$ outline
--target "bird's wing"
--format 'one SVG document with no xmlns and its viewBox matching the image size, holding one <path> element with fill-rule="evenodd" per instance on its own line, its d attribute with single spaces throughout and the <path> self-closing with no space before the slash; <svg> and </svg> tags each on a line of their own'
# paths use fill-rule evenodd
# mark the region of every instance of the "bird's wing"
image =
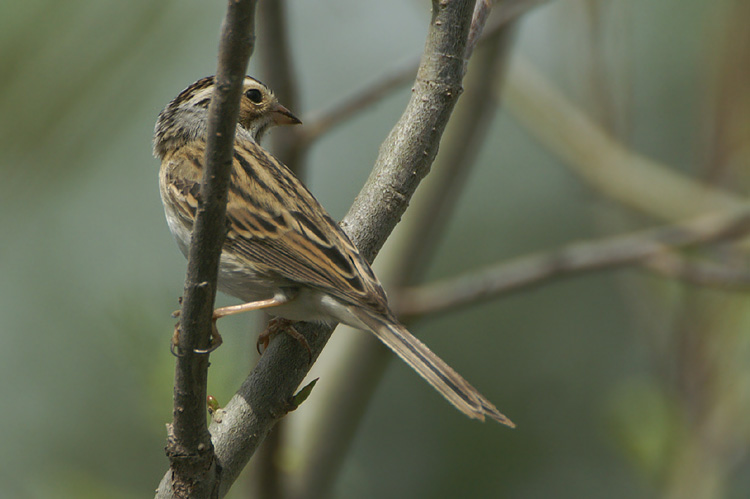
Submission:
<svg viewBox="0 0 750 499">
<path fill-rule="evenodd" d="M 255 271 L 272 279 L 288 281 L 292 285 L 308 286 L 319 289 L 346 302 L 362 304 L 373 310 L 386 312 L 387 308 L 384 292 L 369 266 L 346 235 L 307 189 L 288 168 L 254 142 L 243 140 L 236 140 L 227 208 L 229 227 L 225 249 L 244 257 L 253 265 Z M 196 202 L 195 198 L 200 180 L 204 149 L 197 146 L 183 149 L 178 163 L 184 165 L 183 170 L 175 175 L 180 186 L 176 201 L 183 207 L 179 209 L 194 218 Z"/>
</svg>

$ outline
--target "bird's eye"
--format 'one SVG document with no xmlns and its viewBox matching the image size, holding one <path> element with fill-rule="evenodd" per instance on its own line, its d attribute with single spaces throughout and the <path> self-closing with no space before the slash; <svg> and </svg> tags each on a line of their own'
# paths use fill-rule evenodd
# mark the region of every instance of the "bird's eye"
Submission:
<svg viewBox="0 0 750 499">
<path fill-rule="evenodd" d="M 254 103 L 259 104 L 262 100 L 262 93 L 257 89 L 249 89 L 245 94 L 249 100 L 253 102 Z"/>
</svg>

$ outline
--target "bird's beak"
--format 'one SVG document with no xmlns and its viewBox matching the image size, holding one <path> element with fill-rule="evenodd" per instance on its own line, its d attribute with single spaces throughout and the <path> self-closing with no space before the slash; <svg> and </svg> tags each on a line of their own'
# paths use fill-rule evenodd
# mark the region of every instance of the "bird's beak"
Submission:
<svg viewBox="0 0 750 499">
<path fill-rule="evenodd" d="M 273 111 L 273 122 L 277 125 L 293 125 L 303 123 L 299 119 L 286 108 L 279 103 Z"/>
</svg>

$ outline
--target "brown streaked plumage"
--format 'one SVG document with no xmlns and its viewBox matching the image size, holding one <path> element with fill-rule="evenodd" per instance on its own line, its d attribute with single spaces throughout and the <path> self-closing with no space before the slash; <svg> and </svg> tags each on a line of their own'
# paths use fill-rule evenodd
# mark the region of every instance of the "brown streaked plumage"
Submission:
<svg viewBox="0 0 750 499">
<path fill-rule="evenodd" d="M 219 273 L 219 289 L 246 302 L 239 309 L 273 306 L 273 314 L 292 320 L 339 322 L 370 331 L 411 366 L 456 407 L 470 417 L 483 420 L 486 416 L 509 426 L 515 426 L 474 388 L 400 324 L 389 309 L 386 296 L 370 267 L 349 239 L 308 190 L 285 166 L 258 145 L 265 131 L 272 126 L 299 123 L 298 119 L 282 106 L 267 87 L 251 77 L 246 77 L 240 107 L 227 209 L 229 230 L 221 258 Z M 154 152 L 161 161 L 160 190 L 169 226 L 183 253 L 187 253 L 195 215 L 205 149 L 207 110 L 213 88 L 213 76 L 199 80 L 178 95 L 160 114 L 155 129 Z"/>
</svg>

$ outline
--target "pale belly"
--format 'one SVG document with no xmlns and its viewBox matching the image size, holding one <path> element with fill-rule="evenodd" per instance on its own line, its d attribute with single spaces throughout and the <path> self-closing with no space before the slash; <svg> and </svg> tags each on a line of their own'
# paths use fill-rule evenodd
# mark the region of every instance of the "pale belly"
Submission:
<svg viewBox="0 0 750 499">
<path fill-rule="evenodd" d="M 269 314 L 296 321 L 333 322 L 342 320 L 340 309 L 345 308 L 339 301 L 315 289 L 295 286 L 293 282 L 281 281 L 277 282 L 255 275 L 245 267 L 241 267 L 231 258 L 222 254 L 219 273 L 219 290 L 239 299 L 244 303 L 269 299 L 275 297 L 283 297 L 290 300 L 286 303 L 272 307 L 267 310 Z"/>
</svg>

